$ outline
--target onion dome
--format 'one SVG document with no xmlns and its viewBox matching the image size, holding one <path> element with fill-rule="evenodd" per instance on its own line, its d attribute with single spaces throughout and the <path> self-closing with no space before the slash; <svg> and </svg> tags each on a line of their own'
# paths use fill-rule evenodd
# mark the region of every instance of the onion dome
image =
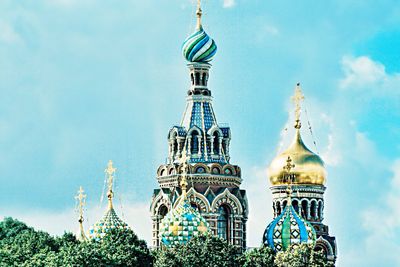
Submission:
<svg viewBox="0 0 400 267">
<path fill-rule="evenodd" d="M 300 101 L 304 99 L 300 88 L 300 84 L 297 84 L 295 94 L 293 98 L 296 104 L 296 121 L 295 125 L 296 133 L 294 139 L 289 147 L 272 161 L 268 169 L 270 181 L 273 186 L 278 185 L 286 184 L 285 178 L 285 171 L 282 167 L 289 156 L 293 161 L 295 168 L 292 172 L 293 172 L 296 178 L 293 182 L 295 184 L 303 184 L 324 185 L 326 181 L 327 173 L 322 159 L 316 154 L 309 149 L 307 147 L 302 140 L 300 132 L 301 125 L 300 118 Z"/>
<path fill-rule="evenodd" d="M 263 244 L 270 247 L 276 251 L 285 251 L 292 245 L 303 243 L 311 244 L 315 244 L 316 240 L 316 234 L 312 225 L 298 214 L 292 206 L 291 193 L 292 195 L 292 183 L 296 176 L 297 175 L 291 171 L 296 166 L 289 155 L 286 160 L 286 164 L 281 165 L 281 167 L 285 173 L 285 179 L 287 182 L 287 204 L 282 213 L 273 220 L 267 227 L 263 236 Z"/>
<path fill-rule="evenodd" d="M 182 192 L 180 201 L 176 207 L 172 209 L 163 219 L 161 222 L 160 231 L 160 237 L 162 242 L 165 246 L 172 247 L 181 244 L 185 244 L 194 236 L 209 233 L 209 225 L 202 215 L 195 209 L 191 205 L 187 199 L 186 192 L 187 183 L 186 180 L 186 175 L 184 172 L 181 183 Z M 186 172 L 186 152 L 183 156 L 184 162 L 183 168 Z"/>
<path fill-rule="evenodd" d="M 312 225 L 297 214 L 293 207 L 291 205 L 287 205 L 281 214 L 272 221 L 267 227 L 264 233 L 263 240 L 263 244 L 270 247 L 276 251 L 286 251 L 291 245 L 296 244 L 304 243 L 311 244 L 315 244 L 316 238 L 316 234 L 314 229 Z"/>
<path fill-rule="evenodd" d="M 306 147 L 302 140 L 299 129 L 296 131 L 295 138 L 289 148 L 275 158 L 272 162 L 268 169 L 269 178 L 272 185 L 277 185 L 286 184 L 284 177 L 285 171 L 281 167 L 289 156 L 293 159 L 293 162 L 296 166 L 293 172 L 296 176 L 296 179 L 292 182 L 295 184 L 304 184 L 325 185 L 327 174 L 324 165 L 324 163 L 320 157 Z"/>
<path fill-rule="evenodd" d="M 217 47 L 214 41 L 204 30 L 201 24 L 201 19 L 202 11 L 200 5 L 200 1 L 199 1 L 196 14 L 197 16 L 197 26 L 196 31 L 187 38 L 184 42 L 182 46 L 183 55 L 187 61 L 192 62 L 201 62 L 205 63 L 211 61 L 217 51 Z"/>
<path fill-rule="evenodd" d="M 128 225 L 119 218 L 113 208 L 109 208 L 104 215 L 102 219 L 93 225 L 89 230 L 89 237 L 93 239 L 98 240 L 102 239 L 106 234 L 107 232 L 112 230 L 115 229 L 127 229 Z"/>
<path fill-rule="evenodd" d="M 114 229 L 127 229 L 128 225 L 119 218 L 115 211 L 113 207 L 113 202 L 112 202 L 114 194 L 112 188 L 113 186 L 114 174 L 116 170 L 113 166 L 112 160 L 110 160 L 107 168 L 105 171 L 108 177 L 107 181 L 108 185 L 108 191 L 107 195 L 108 199 L 108 206 L 107 210 L 102 219 L 93 225 L 89 230 L 89 237 L 96 240 L 101 240 L 106 234 L 108 232 Z"/>
</svg>

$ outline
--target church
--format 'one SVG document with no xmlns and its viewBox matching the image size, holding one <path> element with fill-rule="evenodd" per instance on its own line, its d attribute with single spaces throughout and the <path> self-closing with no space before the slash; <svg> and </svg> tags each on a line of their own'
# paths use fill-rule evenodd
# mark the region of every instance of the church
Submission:
<svg viewBox="0 0 400 267">
<path fill-rule="evenodd" d="M 189 87 L 185 96 L 182 89 L 182 100 L 186 97 L 186 105 L 180 123 L 173 125 L 167 132 L 165 151 L 168 160 L 158 166 L 155 177 L 159 186 L 153 191 L 150 207 L 152 226 L 152 247 L 157 248 L 187 243 L 193 236 L 209 233 L 220 237 L 244 251 L 248 249 L 246 241 L 249 212 L 271 212 L 274 221 L 266 224 L 265 232 L 260 234 L 260 245 L 268 246 L 278 252 L 301 243 L 313 244 L 316 250 L 322 251 L 329 261 L 336 262 L 337 250 L 335 237 L 329 234 L 329 226 L 324 223 L 324 195 L 326 188 L 327 174 L 322 158 L 307 147 L 302 138 L 301 104 L 304 97 L 299 83 L 296 88 L 292 99 L 295 105 L 293 126 L 295 131 L 292 142 L 285 150 L 274 158 L 268 167 L 269 185 L 259 180 L 260 186 L 269 187 L 270 191 L 266 190 L 265 194 L 272 194 L 271 210 L 254 211 L 249 208 L 246 190 L 241 187 L 243 179 L 241 169 L 230 156 L 230 143 L 232 135 L 229 125 L 219 122 L 213 108 L 213 99 L 212 92 L 208 85 L 212 61 L 217 51 L 217 44 L 204 30 L 202 22 L 202 10 L 199 2 L 196 10 L 197 24 L 195 31 L 184 42 L 182 46 L 183 55 L 187 62 Z M 113 178 L 116 170 L 110 160 L 105 171 L 107 177 L 108 193 L 108 207 L 103 218 L 92 226 L 86 236 L 83 230 L 82 206 L 85 196 L 81 188 L 77 197 L 80 202 L 80 239 L 101 239 L 109 229 L 130 227 L 119 218 L 113 207 Z"/>
</svg>

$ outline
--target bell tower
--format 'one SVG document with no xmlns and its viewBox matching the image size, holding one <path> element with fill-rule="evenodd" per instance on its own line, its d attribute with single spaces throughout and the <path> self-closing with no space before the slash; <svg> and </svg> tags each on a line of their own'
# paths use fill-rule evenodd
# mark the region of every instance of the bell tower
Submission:
<svg viewBox="0 0 400 267">
<path fill-rule="evenodd" d="M 168 212 L 178 204 L 178 198 L 182 195 L 181 180 L 184 174 L 187 184 L 186 197 L 191 206 L 199 211 L 202 216 L 206 219 L 213 234 L 217 235 L 225 239 L 230 243 L 242 248 L 246 249 L 246 226 L 248 210 L 246 191 L 240 188 L 242 180 L 240 167 L 230 163 L 230 156 L 229 152 L 231 133 L 229 125 L 218 123 L 212 104 L 213 99 L 208 84 L 211 62 L 217 51 L 217 47 L 213 39 L 204 31 L 201 20 L 202 11 L 198 0 L 197 13 L 197 24 L 196 31 L 183 42 L 183 55 L 188 63 L 190 85 L 186 98 L 186 106 L 180 124 L 172 126 L 168 133 L 168 159 L 166 164 L 162 164 L 158 167 L 156 178 L 159 184 L 159 188 L 155 189 L 152 197 L 151 210 L 153 225 L 153 247 L 160 247 L 160 232 L 161 222 Z M 185 155 L 186 171 L 183 175 L 182 155 Z"/>
<path fill-rule="evenodd" d="M 315 248 L 323 251 L 329 261 L 333 262 L 336 260 L 337 250 L 335 237 L 330 235 L 328 226 L 323 223 L 324 217 L 324 196 L 327 173 L 323 161 L 318 154 L 311 151 L 304 143 L 301 136 L 301 128 L 302 126 L 300 117 L 301 109 L 301 102 L 305 99 L 298 82 L 295 89 L 295 93 L 292 99 L 295 105 L 295 123 L 294 121 L 295 134 L 294 138 L 290 146 L 273 160 L 270 165 L 268 171 L 273 201 L 272 206 L 274 213 L 274 218 L 279 217 L 289 204 L 285 193 L 288 187 L 288 183 L 285 177 L 286 173 L 282 166 L 284 166 L 289 156 L 293 164 L 291 171 L 294 177 L 291 187 L 293 191 L 291 200 L 291 205 L 297 213 L 314 227 L 317 237 Z"/>
</svg>

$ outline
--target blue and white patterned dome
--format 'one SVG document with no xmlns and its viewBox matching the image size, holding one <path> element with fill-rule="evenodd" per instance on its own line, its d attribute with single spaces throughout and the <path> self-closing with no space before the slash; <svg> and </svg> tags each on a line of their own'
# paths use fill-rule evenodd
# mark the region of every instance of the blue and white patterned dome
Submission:
<svg viewBox="0 0 400 267">
<path fill-rule="evenodd" d="M 185 195 L 183 194 L 183 198 L 177 206 L 177 207 L 171 210 L 163 219 L 161 223 L 162 225 L 160 231 L 160 238 L 164 245 L 171 247 L 181 244 L 186 244 L 193 236 L 197 236 L 209 232 L 209 226 L 206 220 L 202 217 L 198 211 L 193 208 L 187 200 Z"/>
<path fill-rule="evenodd" d="M 89 230 L 89 238 L 97 240 L 101 240 L 106 234 L 107 232 L 112 230 L 113 229 L 127 229 L 128 225 L 119 218 L 116 213 L 114 209 L 112 207 L 107 210 L 107 211 L 101 220 L 94 224 Z"/>
<path fill-rule="evenodd" d="M 263 244 L 270 247 L 276 251 L 286 251 L 291 245 L 303 243 L 311 244 L 315 244 L 316 239 L 316 235 L 315 231 L 313 227 L 310 223 L 299 216 L 291 205 L 287 205 L 281 214 L 274 219 L 267 227 L 264 233 L 263 240 Z"/>
<path fill-rule="evenodd" d="M 183 55 L 187 61 L 192 62 L 208 62 L 212 60 L 217 51 L 217 47 L 213 39 L 204 31 L 203 27 L 200 26 L 198 30 L 187 38 L 184 42 L 182 46 Z"/>
</svg>

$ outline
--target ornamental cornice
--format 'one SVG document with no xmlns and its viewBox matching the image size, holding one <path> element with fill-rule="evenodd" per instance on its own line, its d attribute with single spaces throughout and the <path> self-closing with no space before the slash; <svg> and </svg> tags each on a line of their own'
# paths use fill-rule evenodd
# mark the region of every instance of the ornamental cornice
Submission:
<svg viewBox="0 0 400 267">
<path fill-rule="evenodd" d="M 236 187 L 240 187 L 242 180 L 241 178 L 236 176 L 218 175 L 210 175 L 192 174 L 187 175 L 187 180 L 189 184 L 199 184 L 214 185 L 225 186 Z M 181 175 L 179 173 L 178 175 L 174 175 L 158 177 L 156 178 L 161 187 L 168 187 L 172 186 L 174 187 L 179 186 L 179 183 Z"/>
</svg>

